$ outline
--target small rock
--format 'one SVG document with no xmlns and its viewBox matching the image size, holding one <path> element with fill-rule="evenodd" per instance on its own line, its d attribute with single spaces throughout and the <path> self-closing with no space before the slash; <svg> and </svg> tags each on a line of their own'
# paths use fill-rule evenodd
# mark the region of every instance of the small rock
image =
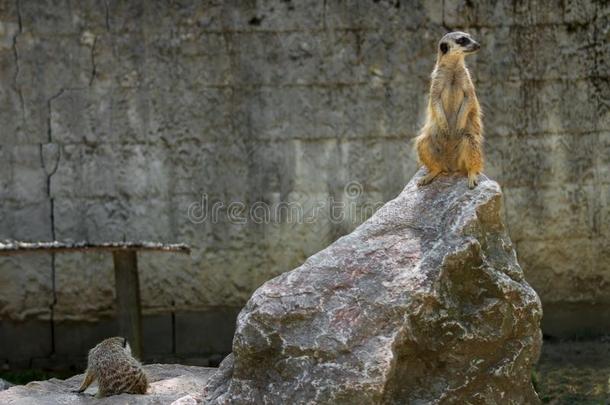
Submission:
<svg viewBox="0 0 610 405">
<path fill-rule="evenodd" d="M 15 385 L 5 380 L 0 378 L 0 391 L 6 390 L 7 389 Z"/>
<path fill-rule="evenodd" d="M 186 395 L 186 396 L 180 398 L 173 402 L 172 403 L 171 405 L 196 405 L 197 401 L 194 397 L 190 395 Z"/>
</svg>

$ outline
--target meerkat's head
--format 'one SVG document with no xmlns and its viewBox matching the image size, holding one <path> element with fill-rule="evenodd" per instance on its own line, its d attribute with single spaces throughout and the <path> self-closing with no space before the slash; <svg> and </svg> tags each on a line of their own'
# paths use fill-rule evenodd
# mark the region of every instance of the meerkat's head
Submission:
<svg viewBox="0 0 610 405">
<path fill-rule="evenodd" d="M 467 33 L 457 31 L 445 34 L 439 43 L 439 57 L 453 57 L 457 56 L 460 57 L 477 52 L 480 48 L 480 44 L 472 39 L 472 37 Z"/>
<path fill-rule="evenodd" d="M 129 354 L 131 354 L 131 349 L 129 344 L 126 338 L 122 337 L 112 337 L 103 341 L 101 344 L 116 346 L 118 346 L 122 348 Z"/>
<path fill-rule="evenodd" d="M 122 346 L 127 354 L 130 355 L 131 355 L 131 348 L 126 338 L 123 337 L 119 339 L 122 339 Z"/>
</svg>

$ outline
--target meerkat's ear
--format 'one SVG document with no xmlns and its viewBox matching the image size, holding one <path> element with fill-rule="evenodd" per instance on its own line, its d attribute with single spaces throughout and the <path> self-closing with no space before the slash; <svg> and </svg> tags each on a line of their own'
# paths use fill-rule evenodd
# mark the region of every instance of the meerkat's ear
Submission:
<svg viewBox="0 0 610 405">
<path fill-rule="evenodd" d="M 444 54 L 446 54 L 448 51 L 448 44 L 444 42 L 443 41 L 440 45 L 440 51 Z"/>
<path fill-rule="evenodd" d="M 122 345 L 124 348 L 127 347 L 127 339 L 125 338 L 123 338 L 123 343 Z"/>
</svg>

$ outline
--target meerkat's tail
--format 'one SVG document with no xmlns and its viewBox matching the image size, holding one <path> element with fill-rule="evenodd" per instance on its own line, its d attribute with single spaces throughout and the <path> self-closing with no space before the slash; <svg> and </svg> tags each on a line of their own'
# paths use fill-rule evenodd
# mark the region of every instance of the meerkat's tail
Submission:
<svg viewBox="0 0 610 405">
<path fill-rule="evenodd" d="M 73 392 L 81 393 L 85 391 L 94 381 L 96 377 L 94 372 L 89 368 L 86 371 L 84 379 L 80 387 L 76 390 Z"/>
<path fill-rule="evenodd" d="M 148 379 L 145 373 L 142 371 L 137 376 L 133 383 L 127 392 L 133 393 L 136 394 L 145 394 L 147 391 L 149 385 L 148 383 Z"/>
</svg>

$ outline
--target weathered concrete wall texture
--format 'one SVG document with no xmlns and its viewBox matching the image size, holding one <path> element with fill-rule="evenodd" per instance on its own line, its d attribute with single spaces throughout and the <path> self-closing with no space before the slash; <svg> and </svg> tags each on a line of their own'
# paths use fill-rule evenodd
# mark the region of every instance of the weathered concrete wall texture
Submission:
<svg viewBox="0 0 610 405">
<path fill-rule="evenodd" d="M 569 332 L 598 327 L 597 308 L 610 306 L 610 189 L 609 8 L 605 1 L 342 1 L 338 0 L 198 1 L 50 1 L 0 0 L 0 238 L 31 240 L 149 240 L 190 243 L 193 247 L 192 257 L 151 253 L 140 258 L 143 305 L 147 314 L 241 306 L 256 287 L 269 278 L 290 269 L 364 220 L 371 208 L 396 196 L 417 168 L 410 142 L 422 122 L 429 75 L 434 63 L 436 42 L 449 29 L 467 30 L 484 45 L 481 52 L 469 60 L 485 116 L 487 173 L 504 187 L 508 225 L 526 276 L 544 300 L 546 331 Z M 113 313 L 113 273 L 109 254 L 6 257 L 0 260 L 0 316 L 5 320 L 93 320 Z M 314 221 L 298 221 L 286 214 L 276 221 L 239 221 L 244 212 L 226 206 L 232 202 L 279 204 L 294 203 L 315 216 Z M 217 218 L 194 224 L 186 212 L 205 195 L 211 203 L 225 203 Z M 347 202 L 348 217 L 336 219 L 329 202 Z"/>
</svg>

